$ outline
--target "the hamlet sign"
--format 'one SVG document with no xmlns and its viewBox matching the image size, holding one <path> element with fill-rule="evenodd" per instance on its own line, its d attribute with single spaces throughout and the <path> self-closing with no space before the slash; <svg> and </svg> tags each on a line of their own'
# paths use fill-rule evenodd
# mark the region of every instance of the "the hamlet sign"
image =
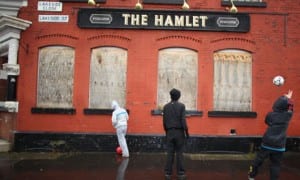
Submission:
<svg viewBox="0 0 300 180">
<path fill-rule="evenodd" d="M 242 32 L 248 32 L 250 28 L 250 18 L 248 14 L 242 13 L 233 14 L 226 12 L 218 12 L 196 11 L 182 11 L 160 10 L 142 10 L 120 9 L 112 9 L 90 8 L 81 8 L 78 13 L 78 26 L 81 28 L 101 28 L 124 29 L 152 29 L 187 30 L 210 31 L 219 31 Z"/>
</svg>

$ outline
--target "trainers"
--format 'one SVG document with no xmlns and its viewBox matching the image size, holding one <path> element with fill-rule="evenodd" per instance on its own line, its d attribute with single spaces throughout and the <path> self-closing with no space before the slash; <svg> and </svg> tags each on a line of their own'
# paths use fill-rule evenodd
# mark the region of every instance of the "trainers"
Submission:
<svg viewBox="0 0 300 180">
<path fill-rule="evenodd" d="M 186 175 L 184 173 L 181 173 L 177 174 L 177 179 L 180 180 L 185 180 L 186 179 Z"/>
<path fill-rule="evenodd" d="M 254 175 L 257 173 L 253 171 L 255 170 L 252 165 L 249 167 L 248 176 L 248 180 L 255 180 L 253 176 Z"/>
<path fill-rule="evenodd" d="M 248 175 L 248 180 L 255 180 L 255 179 L 249 176 Z"/>
<path fill-rule="evenodd" d="M 171 175 L 169 174 L 165 174 L 165 180 L 171 180 Z"/>
</svg>

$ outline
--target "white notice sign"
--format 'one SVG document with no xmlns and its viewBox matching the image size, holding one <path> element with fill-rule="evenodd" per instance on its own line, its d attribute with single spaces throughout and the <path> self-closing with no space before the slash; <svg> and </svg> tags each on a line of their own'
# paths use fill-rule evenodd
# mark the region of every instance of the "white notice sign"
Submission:
<svg viewBox="0 0 300 180">
<path fill-rule="evenodd" d="M 69 22 L 69 16 L 67 15 L 39 15 L 38 20 L 40 22 L 57 22 L 62 23 Z"/>
<path fill-rule="evenodd" d="M 38 11 L 55 11 L 57 12 L 62 11 L 62 3 L 60 2 L 54 2 L 42 1 L 38 1 Z"/>
</svg>

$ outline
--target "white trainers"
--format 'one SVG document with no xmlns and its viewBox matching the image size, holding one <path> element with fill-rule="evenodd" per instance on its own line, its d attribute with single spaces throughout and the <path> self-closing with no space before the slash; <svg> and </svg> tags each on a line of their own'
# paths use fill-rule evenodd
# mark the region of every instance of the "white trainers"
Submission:
<svg viewBox="0 0 300 180">
<path fill-rule="evenodd" d="M 254 180 L 256 179 L 249 177 L 251 176 L 248 176 L 248 180 Z"/>
</svg>

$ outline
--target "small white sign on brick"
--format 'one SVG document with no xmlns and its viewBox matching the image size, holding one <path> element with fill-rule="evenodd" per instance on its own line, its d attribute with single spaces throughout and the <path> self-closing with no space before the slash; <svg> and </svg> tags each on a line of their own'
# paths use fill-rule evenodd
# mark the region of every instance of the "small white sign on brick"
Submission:
<svg viewBox="0 0 300 180">
<path fill-rule="evenodd" d="M 41 22 L 55 22 L 64 23 L 69 22 L 69 16 L 67 15 L 39 15 L 38 17 L 38 21 Z"/>
<path fill-rule="evenodd" d="M 42 1 L 38 1 L 38 11 L 52 11 L 61 12 L 62 10 L 62 6 L 63 6 L 61 2 L 54 2 Z"/>
</svg>

